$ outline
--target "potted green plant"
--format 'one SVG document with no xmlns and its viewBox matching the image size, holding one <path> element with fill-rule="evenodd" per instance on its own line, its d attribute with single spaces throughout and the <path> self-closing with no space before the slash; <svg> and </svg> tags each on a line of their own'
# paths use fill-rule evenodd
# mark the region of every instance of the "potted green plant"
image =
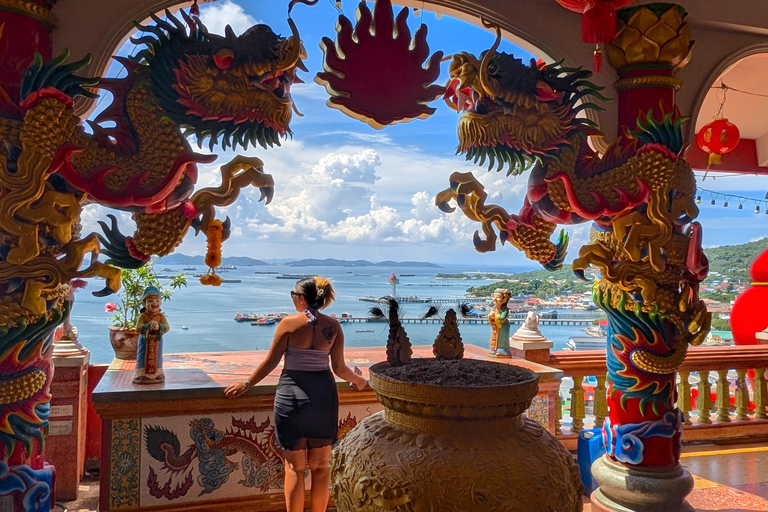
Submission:
<svg viewBox="0 0 768 512">
<path fill-rule="evenodd" d="M 154 262 L 150 262 L 137 269 L 121 269 L 121 287 L 117 294 L 119 302 L 110 302 L 105 305 L 105 311 L 113 314 L 113 322 L 109 329 L 112 346 L 118 359 L 136 359 L 136 354 L 139 334 L 135 329 L 136 323 L 142 307 L 142 296 L 145 289 L 149 286 L 154 286 L 159 290 L 164 301 L 170 299 L 172 291 L 187 285 L 186 274 L 180 273 L 172 277 L 168 284 L 163 284 L 155 272 L 153 266 Z"/>
</svg>

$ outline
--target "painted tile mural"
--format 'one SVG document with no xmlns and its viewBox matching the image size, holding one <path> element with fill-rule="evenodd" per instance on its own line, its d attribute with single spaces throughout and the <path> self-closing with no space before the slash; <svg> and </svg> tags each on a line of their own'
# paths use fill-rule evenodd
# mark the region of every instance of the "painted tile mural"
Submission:
<svg viewBox="0 0 768 512">
<path fill-rule="evenodd" d="M 226 413 L 191 417 L 159 417 L 142 419 L 141 438 L 140 506 L 153 506 L 273 493 L 282 494 L 284 474 L 280 450 L 276 447 L 272 411 Z M 377 403 L 339 407 L 339 438 L 343 436 L 365 417 L 383 408 Z"/>
</svg>

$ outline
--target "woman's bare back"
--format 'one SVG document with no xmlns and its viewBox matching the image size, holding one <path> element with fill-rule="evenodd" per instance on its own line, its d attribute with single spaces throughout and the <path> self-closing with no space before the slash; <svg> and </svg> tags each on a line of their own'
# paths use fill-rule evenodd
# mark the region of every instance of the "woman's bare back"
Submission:
<svg viewBox="0 0 768 512">
<path fill-rule="evenodd" d="M 293 348 L 304 349 L 329 350 L 332 348 L 340 330 L 340 325 L 338 321 L 326 315 L 316 313 L 317 323 L 309 323 L 306 314 L 300 313 L 283 318 L 282 323 L 287 323 L 287 345 Z"/>
</svg>

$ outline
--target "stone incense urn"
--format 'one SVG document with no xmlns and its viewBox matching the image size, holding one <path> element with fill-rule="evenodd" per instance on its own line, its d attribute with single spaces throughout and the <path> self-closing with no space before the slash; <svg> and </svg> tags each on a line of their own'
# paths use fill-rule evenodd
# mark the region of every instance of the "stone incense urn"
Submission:
<svg viewBox="0 0 768 512">
<path fill-rule="evenodd" d="M 414 359 L 412 363 L 395 368 L 384 362 L 370 367 L 370 384 L 385 410 L 367 417 L 344 437 L 335 448 L 331 460 L 331 492 L 339 512 L 551 512 L 574 512 L 582 510 L 582 488 L 577 467 L 570 453 L 549 433 L 536 422 L 522 415 L 538 391 L 538 375 L 527 369 L 490 361 Z"/>
</svg>

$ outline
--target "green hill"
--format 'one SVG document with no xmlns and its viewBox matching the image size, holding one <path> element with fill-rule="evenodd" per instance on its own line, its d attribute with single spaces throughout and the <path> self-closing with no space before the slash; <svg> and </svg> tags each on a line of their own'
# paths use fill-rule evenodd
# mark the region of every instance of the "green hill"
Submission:
<svg viewBox="0 0 768 512">
<path fill-rule="evenodd" d="M 591 290 L 591 282 L 578 281 L 568 265 L 564 265 L 563 269 L 555 272 L 540 270 L 521 273 L 502 275 L 497 274 L 485 276 L 486 278 L 503 279 L 498 282 L 483 286 L 468 288 L 467 293 L 473 296 L 490 296 L 495 288 L 507 288 L 515 295 L 528 295 L 540 298 L 550 297 L 565 292 L 585 292 Z M 750 281 L 749 268 L 756 258 L 768 248 L 768 237 L 760 240 L 743 244 L 711 248 L 703 250 L 710 263 L 710 274 L 702 284 L 703 288 L 713 281 L 721 281 L 726 278 L 733 282 Z M 730 300 L 731 296 L 719 292 L 710 297 L 717 300 Z M 702 297 L 709 297 L 712 293 L 702 293 Z M 594 268 L 589 271 L 594 274 Z"/>
</svg>

